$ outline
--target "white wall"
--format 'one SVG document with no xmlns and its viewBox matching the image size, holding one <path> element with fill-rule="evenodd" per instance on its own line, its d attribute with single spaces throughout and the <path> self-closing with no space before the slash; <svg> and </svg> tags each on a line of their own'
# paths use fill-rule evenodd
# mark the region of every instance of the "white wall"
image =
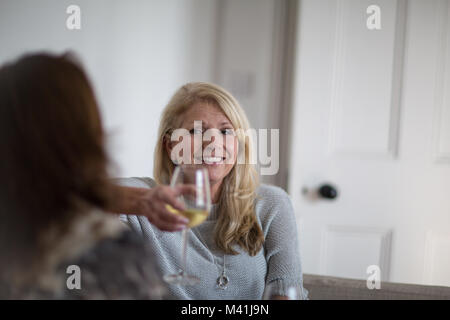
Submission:
<svg viewBox="0 0 450 320">
<path fill-rule="evenodd" d="M 90 0 L 0 0 L 0 64 L 29 51 L 46 50 L 60 52 L 70 49 L 78 53 L 92 80 L 100 103 L 105 126 L 110 135 L 110 152 L 117 169 L 113 174 L 123 176 L 152 176 L 153 154 L 160 113 L 176 89 L 184 83 L 194 81 L 206 81 L 215 82 L 231 91 L 240 100 L 253 128 L 273 128 L 273 105 L 272 101 L 274 38 L 276 0 Z M 66 7 L 75 3 L 81 7 L 81 30 L 71 31 L 66 28 Z"/>
<path fill-rule="evenodd" d="M 270 122 L 268 118 L 270 103 L 272 69 L 273 37 L 275 0 L 229 0 L 220 2 L 220 11 L 221 20 L 218 27 L 218 56 L 216 81 L 231 92 L 240 102 L 248 116 L 252 127 L 257 128 L 270 128 Z"/>
<path fill-rule="evenodd" d="M 288 126 L 281 124 L 284 118 L 284 114 L 289 106 L 284 101 L 285 90 L 282 72 L 287 59 L 284 59 L 286 40 L 289 1 L 283 0 L 224 0 L 218 2 L 219 18 L 217 29 L 217 63 L 215 67 L 215 81 L 227 89 L 236 97 L 247 114 L 252 128 L 259 129 L 279 129 L 279 151 L 270 149 L 272 145 L 267 144 L 269 154 L 272 158 L 270 167 L 274 169 L 275 175 L 261 175 L 261 182 L 286 187 L 285 180 L 288 159 L 286 149 L 287 145 Z M 279 161 L 273 158 L 275 152 L 279 153 Z M 268 164 L 261 164 L 267 171 Z M 258 153 L 258 162 L 262 163 L 261 158 Z M 275 165 L 275 161 L 279 163 L 279 166 Z"/>
<path fill-rule="evenodd" d="M 212 81 L 213 70 L 216 4 L 216 0 L 152 0 L 148 1 L 130 0 L 125 1 L 113 0 L 78 1 L 55 0 L 1 0 L 0 5 L 0 65 L 28 51 L 45 50 L 60 52 L 70 49 L 78 53 L 92 79 L 101 107 L 105 126 L 110 135 L 110 153 L 118 169 L 114 174 L 122 176 L 152 176 L 153 154 L 160 114 L 171 95 L 183 83 L 191 81 Z M 71 31 L 66 28 L 66 9 L 72 3 L 81 7 L 81 30 Z"/>
</svg>

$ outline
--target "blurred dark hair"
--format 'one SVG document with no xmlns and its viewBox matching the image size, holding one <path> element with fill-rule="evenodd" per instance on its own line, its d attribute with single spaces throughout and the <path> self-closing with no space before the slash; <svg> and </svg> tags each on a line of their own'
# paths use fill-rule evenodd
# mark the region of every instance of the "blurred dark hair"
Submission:
<svg viewBox="0 0 450 320">
<path fill-rule="evenodd" d="M 76 217 L 86 212 L 83 208 L 95 207 L 106 209 L 110 200 L 110 186 L 107 173 L 107 157 L 104 147 L 104 135 L 98 107 L 93 90 L 85 73 L 69 54 L 59 56 L 42 53 L 27 55 L 14 62 L 0 67 L 0 146 L 1 150 L 0 175 L 0 273 L 4 264 L 11 264 L 20 257 L 22 266 L 24 257 L 32 260 L 40 254 L 39 237 L 48 227 L 55 224 L 68 225 Z"/>
</svg>

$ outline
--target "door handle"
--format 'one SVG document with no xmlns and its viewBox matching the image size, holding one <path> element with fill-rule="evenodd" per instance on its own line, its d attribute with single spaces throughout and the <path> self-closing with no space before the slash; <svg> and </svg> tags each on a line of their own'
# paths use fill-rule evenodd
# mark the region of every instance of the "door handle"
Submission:
<svg viewBox="0 0 450 320">
<path fill-rule="evenodd" d="M 309 187 L 303 187 L 302 192 L 308 199 L 312 201 L 316 201 L 321 199 L 332 200 L 336 199 L 339 195 L 339 193 L 336 187 L 328 183 L 323 183 L 325 184 L 321 184 L 319 187 L 312 189 L 307 188 Z"/>
<path fill-rule="evenodd" d="M 323 198 L 332 200 L 338 197 L 338 193 L 335 187 L 331 185 L 327 184 L 325 184 L 319 187 L 318 192 L 319 196 Z"/>
</svg>

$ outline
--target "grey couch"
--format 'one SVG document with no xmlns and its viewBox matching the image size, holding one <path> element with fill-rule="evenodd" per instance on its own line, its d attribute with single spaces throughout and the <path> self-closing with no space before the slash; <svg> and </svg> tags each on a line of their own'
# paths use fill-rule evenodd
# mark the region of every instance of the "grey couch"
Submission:
<svg viewBox="0 0 450 320">
<path fill-rule="evenodd" d="M 443 300 L 450 300 L 450 287 L 417 285 L 387 282 L 381 282 L 381 289 L 368 289 L 365 280 L 361 280 L 333 277 L 308 274 L 304 274 L 304 286 L 309 292 L 309 299 L 312 300 L 399 300 Z"/>
</svg>

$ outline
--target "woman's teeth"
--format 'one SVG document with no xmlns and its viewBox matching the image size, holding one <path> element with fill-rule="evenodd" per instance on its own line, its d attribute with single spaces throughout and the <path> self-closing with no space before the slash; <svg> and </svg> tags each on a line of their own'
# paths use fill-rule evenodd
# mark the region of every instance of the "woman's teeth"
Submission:
<svg viewBox="0 0 450 320">
<path fill-rule="evenodd" d="M 205 163 L 210 164 L 222 162 L 223 158 L 221 157 L 204 157 L 203 159 Z"/>
</svg>

